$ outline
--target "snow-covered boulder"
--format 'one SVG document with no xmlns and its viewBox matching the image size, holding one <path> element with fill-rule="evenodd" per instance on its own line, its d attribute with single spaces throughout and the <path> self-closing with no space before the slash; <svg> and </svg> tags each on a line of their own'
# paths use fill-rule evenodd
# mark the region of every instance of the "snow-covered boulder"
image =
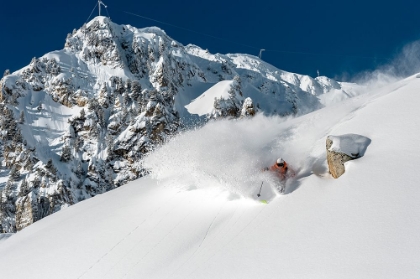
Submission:
<svg viewBox="0 0 420 279">
<path fill-rule="evenodd" d="M 254 107 L 254 105 L 252 99 L 248 97 L 244 101 L 241 112 L 241 117 L 246 117 L 253 116 L 256 114 L 256 110 Z"/>
<path fill-rule="evenodd" d="M 327 155 L 327 159 L 329 171 L 334 178 L 339 178 L 345 172 L 345 168 L 344 163 L 351 160 L 356 159 L 363 156 L 367 148 L 371 141 L 369 138 L 360 135 L 354 134 L 346 134 L 339 136 L 328 136 L 326 142 Z"/>
</svg>

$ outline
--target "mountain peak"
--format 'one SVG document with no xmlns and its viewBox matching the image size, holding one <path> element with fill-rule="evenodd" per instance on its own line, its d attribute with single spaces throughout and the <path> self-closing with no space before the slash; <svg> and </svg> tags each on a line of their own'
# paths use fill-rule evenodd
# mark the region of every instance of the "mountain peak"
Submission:
<svg viewBox="0 0 420 279">
<path fill-rule="evenodd" d="M 255 104 L 256 110 L 269 115 L 300 115 L 320 108 L 332 100 L 347 98 L 355 94 L 351 86 L 344 88 L 345 84 L 322 79 L 316 79 L 280 70 L 254 56 L 241 54 L 213 54 L 195 45 L 184 46 L 171 38 L 158 27 L 136 28 L 129 25 L 119 25 L 104 17 L 97 17 L 67 36 L 64 49 L 48 53 L 40 58 L 34 58 L 28 66 L 0 80 L 0 125 L 3 132 L 0 136 L 0 159 L 5 167 L 0 169 L 0 187 L 5 198 L 0 201 L 0 232 L 15 232 L 36 221 L 65 207 L 115 188 L 148 173 L 143 166 L 143 157 L 192 123 L 205 122 L 207 118 L 239 117 L 245 101 L 249 104 Z"/>
</svg>

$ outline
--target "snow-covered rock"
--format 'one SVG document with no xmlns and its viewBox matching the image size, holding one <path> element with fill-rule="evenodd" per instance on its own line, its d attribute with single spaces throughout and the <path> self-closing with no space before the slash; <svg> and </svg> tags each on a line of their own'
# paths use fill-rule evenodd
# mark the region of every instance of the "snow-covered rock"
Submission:
<svg viewBox="0 0 420 279">
<path fill-rule="evenodd" d="M 254 106 L 253 102 L 251 98 L 248 97 L 244 100 L 243 105 L 241 112 L 241 117 L 253 116 L 256 114 L 257 110 Z"/>
<path fill-rule="evenodd" d="M 345 171 L 345 166 L 344 164 L 348 161 L 364 156 L 367 148 L 371 141 L 369 138 L 360 135 L 354 134 L 344 134 L 346 135 L 334 136 L 331 135 L 327 137 L 326 143 L 327 155 L 327 160 L 330 174 L 335 178 L 339 178 Z"/>
</svg>

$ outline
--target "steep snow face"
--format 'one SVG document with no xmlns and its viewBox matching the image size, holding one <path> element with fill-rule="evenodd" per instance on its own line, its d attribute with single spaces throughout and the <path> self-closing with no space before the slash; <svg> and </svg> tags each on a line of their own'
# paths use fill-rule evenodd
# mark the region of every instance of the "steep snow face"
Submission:
<svg viewBox="0 0 420 279">
<path fill-rule="evenodd" d="M 139 29 L 128 25 L 118 25 L 103 17 L 98 17 L 66 37 L 65 49 L 51 52 L 39 58 L 34 58 L 28 66 L 0 80 L 0 122 L 1 126 L 0 145 L 2 166 L 0 170 L 0 187 L 2 191 L 0 211 L 0 232 L 14 232 L 56 211 L 124 184 L 145 174 L 142 164 L 143 156 L 178 133 L 179 129 L 192 123 L 198 118 L 237 118 L 241 115 L 253 115 L 257 109 L 267 115 L 301 115 L 337 101 L 354 96 L 359 92 L 355 85 L 339 83 L 323 77 L 316 79 L 279 70 L 254 56 L 242 54 L 211 54 L 195 45 L 183 46 L 155 27 Z M 245 99 L 249 112 L 243 108 Z"/>
<path fill-rule="evenodd" d="M 190 114 L 196 114 L 202 116 L 210 114 L 214 108 L 214 104 L 215 98 L 228 99 L 229 97 L 229 90 L 231 87 L 233 81 L 228 80 L 224 81 L 221 81 L 217 83 L 198 97 L 189 104 L 185 106 Z"/>
<path fill-rule="evenodd" d="M 234 121 L 214 121 L 199 129 L 182 133 L 147 158 L 146 163 L 155 177 L 144 177 L 114 190 L 61 211 L 32 225 L 0 243 L 0 269 L 4 278 L 254 278 L 416 278 L 420 272 L 420 221 L 420 180 L 417 171 L 420 160 L 420 120 L 418 107 L 420 80 L 412 77 L 389 86 L 297 118 L 283 118 L 259 115 L 253 118 Z M 348 162 L 346 173 L 338 179 L 332 179 L 326 172 L 326 136 L 331 135 L 342 136 L 350 133 L 362 135 L 372 140 L 362 158 Z M 260 203 L 256 195 L 263 180 L 263 192 L 271 187 L 261 168 L 272 163 L 279 154 L 297 171 L 294 181 L 288 185 L 287 194 L 275 197 L 267 204 Z M 48 243 L 48 252 L 43 252 Z"/>
</svg>

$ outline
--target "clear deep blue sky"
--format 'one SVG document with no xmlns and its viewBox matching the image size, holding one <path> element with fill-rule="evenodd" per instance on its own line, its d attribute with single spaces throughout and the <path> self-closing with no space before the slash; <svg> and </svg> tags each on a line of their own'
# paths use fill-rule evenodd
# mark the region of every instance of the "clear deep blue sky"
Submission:
<svg viewBox="0 0 420 279">
<path fill-rule="evenodd" d="M 193 43 L 214 53 L 247 53 L 257 55 L 260 48 L 282 51 L 286 52 L 267 51 L 262 54 L 264 60 L 283 70 L 315 76 L 318 69 L 322 75 L 340 79 L 348 79 L 362 71 L 374 69 L 380 65 L 389 62 L 404 45 L 420 39 L 420 2 L 403 0 L 399 1 L 304 1 L 284 1 L 280 0 L 260 1 L 215 0 L 211 1 L 173 0 L 146 1 L 112 0 L 104 0 L 112 20 L 119 24 L 129 24 L 136 27 L 158 26 L 174 39 L 184 44 Z M 71 0 L 5 1 L 0 6 L 1 39 L 0 48 L 0 75 L 5 69 L 16 70 L 28 65 L 32 57 L 38 57 L 50 51 L 63 48 L 67 33 L 82 26 L 96 4 L 96 0 Z M 126 14 L 124 10 L 147 17 L 228 40 L 221 40 Z"/>
</svg>

